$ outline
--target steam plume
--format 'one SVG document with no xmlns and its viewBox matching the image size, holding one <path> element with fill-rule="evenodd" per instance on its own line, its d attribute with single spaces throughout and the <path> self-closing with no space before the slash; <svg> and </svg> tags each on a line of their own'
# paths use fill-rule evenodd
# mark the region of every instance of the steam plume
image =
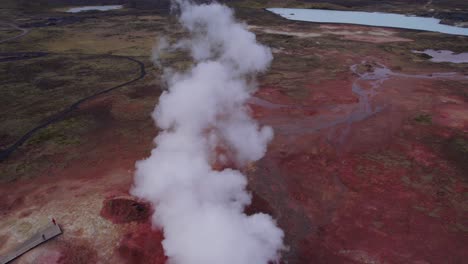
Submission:
<svg viewBox="0 0 468 264">
<path fill-rule="evenodd" d="M 133 194 L 152 202 L 155 207 L 155 212 L 152 218 L 154 224 L 164 230 L 163 246 L 171 264 L 259 264 L 277 261 L 283 245 L 283 233 L 270 216 L 262 213 L 248 216 L 243 212 L 246 205 L 250 204 L 252 198 L 246 190 L 247 178 L 235 168 L 239 168 L 259 159 L 265 154 L 267 145 L 274 135 L 271 127 L 260 127 L 249 115 L 249 109 L 244 105 L 256 88 L 252 78 L 255 74 L 266 70 L 272 59 L 270 49 L 257 43 L 255 35 L 247 30 L 245 25 L 235 21 L 233 12 L 225 6 L 216 3 L 197 5 L 185 0 L 175 1 L 181 12 L 179 20 L 185 29 L 190 33 L 190 37 L 175 44 L 172 48 L 185 49 L 190 52 L 194 62 L 193 68 L 183 73 L 170 73 L 165 75 L 169 90 L 161 95 L 158 105 L 153 113 L 153 118 L 162 130 L 155 140 L 157 147 L 153 149 L 150 158 L 137 162 Z M 167 42 L 163 42 L 162 48 L 169 46 Z"/>
</svg>

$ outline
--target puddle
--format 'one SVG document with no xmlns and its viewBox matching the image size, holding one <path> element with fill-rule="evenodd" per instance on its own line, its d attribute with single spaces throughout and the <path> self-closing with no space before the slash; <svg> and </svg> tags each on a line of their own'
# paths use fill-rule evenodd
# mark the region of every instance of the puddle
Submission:
<svg viewBox="0 0 468 264">
<path fill-rule="evenodd" d="M 420 51 L 416 51 L 414 50 L 411 52 L 419 54 L 424 54 L 428 55 L 432 57 L 429 61 L 436 62 L 440 62 L 461 63 L 468 63 L 468 52 L 455 54 L 455 53 L 449 50 L 440 50 L 426 49 L 428 50 Z"/>
</svg>

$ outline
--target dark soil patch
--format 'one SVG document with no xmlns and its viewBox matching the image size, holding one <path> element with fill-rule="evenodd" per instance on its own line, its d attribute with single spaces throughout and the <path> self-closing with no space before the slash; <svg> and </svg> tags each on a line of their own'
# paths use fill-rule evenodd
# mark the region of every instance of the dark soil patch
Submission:
<svg viewBox="0 0 468 264">
<path fill-rule="evenodd" d="M 251 192 L 252 196 L 252 201 L 250 205 L 245 208 L 244 212 L 248 215 L 252 215 L 258 213 L 265 213 L 274 216 L 274 211 L 269 202 L 260 196 L 255 192 Z"/>
<path fill-rule="evenodd" d="M 145 202 L 136 200 L 131 197 L 114 197 L 103 202 L 103 207 L 100 215 L 116 224 L 126 223 L 131 222 L 142 222 L 147 221 L 151 214 L 151 208 L 150 204 Z"/>
</svg>

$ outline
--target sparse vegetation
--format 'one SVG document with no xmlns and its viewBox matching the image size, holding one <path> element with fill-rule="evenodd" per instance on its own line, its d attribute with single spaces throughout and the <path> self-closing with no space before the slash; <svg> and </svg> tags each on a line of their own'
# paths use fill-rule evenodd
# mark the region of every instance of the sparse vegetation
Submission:
<svg viewBox="0 0 468 264">
<path fill-rule="evenodd" d="M 452 112 L 450 107 L 466 104 L 468 97 L 467 82 L 463 79 L 439 79 L 429 74 L 437 72 L 454 72 L 459 76 L 466 75 L 466 65 L 436 64 L 410 51 L 430 48 L 466 52 L 466 38 L 433 33 L 339 25 L 326 25 L 288 21 L 262 9 L 271 6 L 400 12 L 407 13 L 420 9 L 428 0 L 414 1 L 327 0 L 312 1 L 246 0 L 225 2 L 235 7 L 236 17 L 256 27 L 257 39 L 272 48 L 274 58 L 270 68 L 257 80 L 260 86 L 259 96 L 280 107 L 252 109 L 262 123 L 273 126 L 276 133 L 265 158 L 254 164 L 255 170 L 249 172 L 249 185 L 267 201 L 279 225 L 284 228 L 289 249 L 283 256 L 285 262 L 303 263 L 316 262 L 408 262 L 427 261 L 456 263 L 463 254 L 456 253 L 466 231 L 460 220 L 466 208 L 463 177 L 468 174 L 468 139 L 460 127 L 463 111 Z M 65 14 L 54 5 L 43 8 L 35 3 L 28 12 L 17 7 L 28 0 L 2 2 L 0 12 L 6 20 L 31 26 L 31 32 L 21 39 L 0 44 L 0 52 L 49 51 L 48 56 L 26 60 L 0 63 L 0 149 L 4 149 L 33 127 L 84 96 L 132 79 L 136 74 L 136 64 L 107 55 L 126 55 L 144 62 L 148 76 L 134 84 L 125 86 L 87 102 L 58 122 L 39 131 L 27 141 L 8 159 L 0 163 L 0 183 L 7 187 L 22 185 L 6 195 L 7 200 L 15 196 L 24 196 L 31 218 L 60 209 L 63 219 L 77 220 L 63 223 L 66 229 L 62 243 L 71 237 L 93 242 L 94 231 L 105 232 L 103 248 L 112 255 L 123 231 L 97 215 L 104 196 L 115 190 L 127 191 L 132 180 L 135 161 L 147 157 L 154 146 L 153 138 L 158 132 L 151 115 L 160 93 L 167 88 L 161 80 L 162 68 L 151 63 L 151 50 L 157 38 L 164 35 L 174 43 L 187 35 L 164 10 L 145 10 L 142 4 L 164 4 L 168 1 L 135 0 L 124 11 L 104 13 Z M 359 65 L 358 73 L 372 73 L 378 66 L 379 62 L 397 74 L 383 80 L 369 98 L 369 107 L 377 112 L 365 118 L 348 118 L 361 106 L 352 91 L 352 84 L 360 77 L 349 70 L 352 65 Z M 390 248 L 388 256 L 370 256 L 374 253 L 361 242 L 365 254 L 340 249 L 354 244 L 354 233 L 375 241 L 382 237 L 400 239 L 403 244 Z M 162 64 L 179 70 L 190 68 L 192 61 L 189 53 L 177 51 L 162 54 Z M 159 245 L 159 240 L 149 236 L 150 231 L 136 224 L 123 227 L 132 237 L 148 245 Z M 433 239 L 434 243 L 421 250 L 420 244 L 403 240 L 415 226 L 418 232 L 418 239 Z M 74 23 L 35 27 L 36 23 L 55 17 L 73 17 Z M 386 39 L 389 35 L 408 40 L 376 43 L 366 39 L 350 40 L 352 36 Z M 11 214 L 4 215 L 4 227 L 24 216 L 12 206 Z M 453 128 L 440 123 L 439 105 L 448 107 L 446 116 Z M 81 262 L 95 263 L 103 260 L 99 250 L 96 256 L 83 255 Z M 376 80 L 360 80 L 363 90 L 369 91 Z M 141 249 L 155 250 L 135 243 L 128 243 L 138 256 Z M 6 28 L 0 31 L 0 39 L 17 33 Z M 272 34 L 262 29 L 299 33 L 295 35 Z M 10 229 L 0 228 L 0 241 L 11 233 Z M 61 194 L 55 197 L 46 190 L 53 185 Z M 403 74 L 428 76 L 424 78 L 405 78 Z M 464 1 L 446 0 L 452 5 L 462 5 Z M 434 6 L 448 8 L 440 1 L 434 1 Z M 83 248 L 75 247 L 69 250 L 80 253 Z M 407 258 L 407 250 L 418 253 Z M 11 204 L 0 201 L 0 214 L 3 206 Z M 408 216 L 415 216 L 417 221 L 407 221 Z M 311 129 L 329 123 L 318 131 Z M 436 251 L 438 245 L 448 246 Z M 38 205 L 37 197 L 45 201 Z M 10 183 L 20 179 L 20 184 Z"/>
<path fill-rule="evenodd" d="M 51 125 L 45 128 L 32 137 L 27 143 L 31 146 L 41 144 L 48 142 L 53 144 L 57 146 L 61 146 L 65 147 L 67 146 L 76 145 L 80 143 L 80 134 L 87 132 L 92 125 L 92 121 L 83 117 L 72 117 Z"/>
</svg>

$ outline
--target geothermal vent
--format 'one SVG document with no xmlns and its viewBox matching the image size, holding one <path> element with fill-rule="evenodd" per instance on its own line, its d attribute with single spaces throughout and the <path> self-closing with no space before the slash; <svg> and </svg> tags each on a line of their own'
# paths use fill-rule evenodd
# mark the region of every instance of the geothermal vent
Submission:
<svg viewBox="0 0 468 264">
<path fill-rule="evenodd" d="M 257 73 L 265 71 L 272 60 L 270 49 L 256 42 L 256 36 L 246 29 L 246 25 L 236 22 L 232 10 L 218 3 L 197 5 L 190 1 L 178 0 L 173 2 L 180 12 L 179 21 L 189 34 L 189 38 L 181 40 L 173 45 L 164 45 L 155 50 L 154 59 L 161 50 L 181 49 L 189 51 L 194 61 L 192 68 L 184 72 L 175 72 L 167 68 L 164 77 L 169 89 L 161 95 L 159 103 L 153 113 L 153 117 L 161 131 L 155 140 L 156 146 L 148 159 L 137 162 L 135 180 L 132 194 L 149 201 L 154 205 L 153 224 L 164 231 L 163 247 L 170 263 L 181 264 L 256 264 L 277 262 L 279 258 L 279 252 L 283 247 L 283 231 L 279 229 L 270 215 L 260 213 L 247 216 L 243 210 L 251 201 L 251 195 L 246 191 L 247 179 L 237 168 L 241 168 L 249 163 L 260 159 L 265 154 L 268 142 L 273 138 L 273 130 L 269 127 L 261 127 L 250 117 L 246 102 L 256 88 L 253 78 Z"/>
</svg>

